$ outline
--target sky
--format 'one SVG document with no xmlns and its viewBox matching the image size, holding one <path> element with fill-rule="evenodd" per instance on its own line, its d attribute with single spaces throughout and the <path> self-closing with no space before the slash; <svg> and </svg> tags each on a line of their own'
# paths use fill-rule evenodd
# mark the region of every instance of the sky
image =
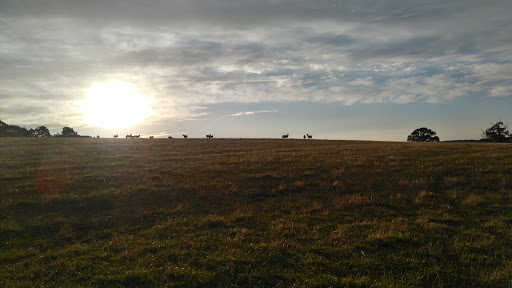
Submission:
<svg viewBox="0 0 512 288">
<path fill-rule="evenodd" d="M 45 125 L 54 134 L 69 126 L 82 135 L 109 137 L 131 133 L 159 137 L 188 135 L 199 138 L 211 133 L 217 138 L 278 138 L 287 133 L 293 138 L 301 138 L 307 133 L 318 139 L 402 141 L 416 128 L 426 127 L 435 131 L 441 140 L 479 139 L 483 131 L 497 121 L 512 122 L 512 1 L 496 0 L 391 0 L 387 1 L 369 0 L 178 0 L 174 1 L 114 0 L 109 1 L 47 0 L 0 0 L 0 121 L 29 128 Z M 83 104 L 92 88 L 106 83 L 124 83 L 148 101 L 151 111 L 145 114 L 143 122 L 129 127 L 111 129 L 91 124 L 84 120 Z M 127 111 L 123 103 L 131 100 L 120 100 L 104 109 L 108 111 Z"/>
</svg>

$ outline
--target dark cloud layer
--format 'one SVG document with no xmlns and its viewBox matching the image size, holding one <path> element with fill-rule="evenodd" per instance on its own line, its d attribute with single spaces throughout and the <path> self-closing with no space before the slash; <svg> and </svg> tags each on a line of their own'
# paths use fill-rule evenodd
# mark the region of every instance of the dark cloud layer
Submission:
<svg viewBox="0 0 512 288">
<path fill-rule="evenodd" d="M 3 0 L 1 4 L 3 8 L 4 14 L 19 17 L 69 17 L 90 20 L 114 22 L 149 23 L 181 23 L 194 24 L 199 21 L 211 25 L 225 25 L 243 28 L 253 25 L 323 20 L 403 25 L 406 22 L 422 23 L 445 19 L 457 15 L 462 15 L 481 10 L 486 11 L 500 11 L 501 7 L 511 7 L 501 1 L 439 1 L 405 1 L 401 0 L 389 1 L 361 0 L 322 0 L 318 1 L 274 0 L 265 1 L 237 0 L 165 1 L 116 0 L 112 1 L 81 1 L 59 0 L 34 1 L 26 0 Z"/>
</svg>

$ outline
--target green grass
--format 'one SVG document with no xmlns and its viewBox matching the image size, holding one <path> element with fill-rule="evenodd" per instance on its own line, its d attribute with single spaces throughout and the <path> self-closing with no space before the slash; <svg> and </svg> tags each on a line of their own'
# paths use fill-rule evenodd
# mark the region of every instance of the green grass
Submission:
<svg viewBox="0 0 512 288">
<path fill-rule="evenodd" d="M 0 138 L 0 287 L 13 287 L 277 287 L 512 287 L 512 145 L 484 143 L 403 143 L 295 140 L 153 139 L 64 139 Z"/>
</svg>

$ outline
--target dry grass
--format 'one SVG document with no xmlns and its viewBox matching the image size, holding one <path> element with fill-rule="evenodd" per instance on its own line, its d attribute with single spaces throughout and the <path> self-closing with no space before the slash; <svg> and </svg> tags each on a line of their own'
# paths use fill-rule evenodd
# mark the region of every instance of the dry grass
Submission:
<svg viewBox="0 0 512 288">
<path fill-rule="evenodd" d="M 2 138 L 0 145 L 0 287 L 69 286 L 142 287 L 146 286 L 193 287 L 412 287 L 512 287 L 511 234 L 509 227 L 512 222 L 512 151 L 510 144 L 472 143 L 432 143 L 424 144 L 346 141 L 155 139 L 42 139 Z"/>
</svg>

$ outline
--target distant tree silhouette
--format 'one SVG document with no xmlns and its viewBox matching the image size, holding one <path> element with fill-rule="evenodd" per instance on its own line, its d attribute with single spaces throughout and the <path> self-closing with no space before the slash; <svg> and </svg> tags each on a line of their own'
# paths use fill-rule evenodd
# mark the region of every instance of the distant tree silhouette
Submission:
<svg viewBox="0 0 512 288">
<path fill-rule="evenodd" d="M 44 126 L 40 126 L 33 130 L 32 131 L 32 136 L 37 137 L 50 137 L 51 135 L 48 128 Z"/>
<path fill-rule="evenodd" d="M 31 137 L 32 135 L 32 131 L 26 129 L 26 128 L 14 125 L 10 125 L 0 120 L 0 137 Z"/>
<path fill-rule="evenodd" d="M 407 141 L 410 142 L 438 142 L 440 141 L 438 136 L 436 136 L 436 132 L 425 127 L 423 127 L 415 130 L 407 137 Z"/>
<path fill-rule="evenodd" d="M 504 142 L 509 140 L 509 136 L 510 134 L 508 130 L 508 125 L 502 122 L 503 121 L 498 121 L 489 128 L 485 130 L 482 134 L 482 139 L 483 141 L 496 142 Z"/>
<path fill-rule="evenodd" d="M 51 135 L 47 127 L 43 126 L 39 126 L 39 127 L 35 129 L 31 129 L 27 130 L 26 128 L 15 125 L 10 125 L 0 120 L 0 137 L 47 137 L 51 136 Z"/>
<path fill-rule="evenodd" d="M 15 137 L 30 137 L 34 136 L 32 134 L 32 129 L 28 130 L 26 128 L 15 125 L 11 125 L 10 128 L 11 134 Z"/>
<path fill-rule="evenodd" d="M 64 137 L 79 137 L 78 133 L 73 130 L 75 129 L 68 127 L 63 127 L 62 133 L 59 135 L 57 136 Z"/>
<path fill-rule="evenodd" d="M 0 120 L 0 137 L 5 137 L 9 136 L 7 134 L 7 129 L 9 125 L 4 122 Z"/>
</svg>

